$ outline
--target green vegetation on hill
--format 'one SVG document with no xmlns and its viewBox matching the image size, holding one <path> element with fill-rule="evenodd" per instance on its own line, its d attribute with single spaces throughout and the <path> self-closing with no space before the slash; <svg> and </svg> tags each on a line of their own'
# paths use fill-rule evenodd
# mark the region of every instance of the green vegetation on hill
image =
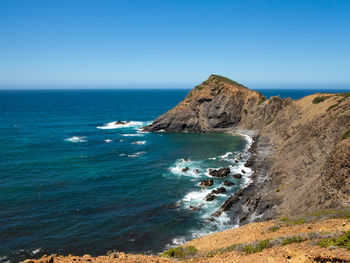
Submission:
<svg viewBox="0 0 350 263">
<path fill-rule="evenodd" d="M 173 258 L 182 259 L 191 257 L 197 254 L 197 249 L 193 246 L 187 246 L 185 247 L 177 247 L 169 249 L 162 253 L 161 256 Z"/>
<path fill-rule="evenodd" d="M 326 100 L 328 98 L 324 96 L 318 96 L 314 98 L 312 102 L 314 103 L 312 104 L 317 104 L 322 102 Z"/>
<path fill-rule="evenodd" d="M 208 78 L 211 79 L 213 81 L 217 80 L 220 81 L 231 84 L 232 85 L 246 88 L 245 86 L 228 78 L 221 76 L 213 74 Z"/>
</svg>

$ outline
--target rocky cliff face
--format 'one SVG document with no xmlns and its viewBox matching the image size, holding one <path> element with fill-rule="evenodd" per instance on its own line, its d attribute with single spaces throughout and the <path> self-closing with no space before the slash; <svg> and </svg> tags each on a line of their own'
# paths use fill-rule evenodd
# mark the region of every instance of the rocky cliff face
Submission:
<svg viewBox="0 0 350 263">
<path fill-rule="evenodd" d="M 274 96 L 268 100 L 258 92 L 250 90 L 242 85 L 221 76 L 211 75 L 208 80 L 193 89 L 184 100 L 171 110 L 157 118 L 146 130 L 151 131 L 188 131 L 201 132 L 216 131 L 222 129 L 236 131 L 248 131 L 254 134 L 256 151 L 253 155 L 254 183 L 238 196 L 232 198 L 237 206 L 231 209 L 237 209 L 242 216 L 242 221 L 273 218 L 279 215 L 290 215 L 325 208 L 350 206 L 350 94 L 317 94 L 305 97 L 299 100 L 283 99 Z"/>
<path fill-rule="evenodd" d="M 150 131 L 157 131 L 161 130 L 168 131 L 198 131 L 202 132 L 211 131 L 217 128 L 223 128 L 237 126 L 241 121 L 247 109 L 252 107 L 265 99 L 260 93 L 249 89 L 240 84 L 223 77 L 215 75 L 211 75 L 208 80 L 197 86 L 193 90 L 189 92 L 185 99 L 174 108 L 159 117 L 149 126 L 144 129 Z"/>
</svg>

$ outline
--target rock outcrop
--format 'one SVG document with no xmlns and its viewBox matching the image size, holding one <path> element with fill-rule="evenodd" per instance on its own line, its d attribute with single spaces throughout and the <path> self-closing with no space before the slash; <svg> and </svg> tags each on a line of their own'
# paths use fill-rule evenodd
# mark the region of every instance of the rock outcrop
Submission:
<svg viewBox="0 0 350 263">
<path fill-rule="evenodd" d="M 241 214 L 241 222 L 268 219 L 281 215 L 291 215 L 319 209 L 350 206 L 350 94 L 314 94 L 298 100 L 284 99 L 277 96 L 267 99 L 260 93 L 249 89 L 238 83 L 217 75 L 211 75 L 208 79 L 188 93 L 185 99 L 174 108 L 159 117 L 149 126 L 144 129 L 150 131 L 184 131 L 199 132 L 222 131 L 239 132 L 253 134 L 255 143 L 251 151 L 252 156 L 245 166 L 254 169 L 253 182 L 247 189 L 234 195 L 223 204 L 221 211 L 235 209 L 236 214 Z"/>
</svg>

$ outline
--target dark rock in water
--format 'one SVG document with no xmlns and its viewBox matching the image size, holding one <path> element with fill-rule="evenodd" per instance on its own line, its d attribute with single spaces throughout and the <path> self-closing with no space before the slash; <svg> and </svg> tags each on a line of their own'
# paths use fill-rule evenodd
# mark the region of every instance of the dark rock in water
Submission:
<svg viewBox="0 0 350 263">
<path fill-rule="evenodd" d="M 190 160 L 187 158 L 182 159 L 186 162 L 188 162 Z"/>
<path fill-rule="evenodd" d="M 215 218 L 211 217 L 207 219 L 206 220 L 210 222 L 214 222 L 215 220 Z"/>
<path fill-rule="evenodd" d="M 197 174 L 200 172 L 198 171 L 200 170 L 196 169 L 193 171 Z"/>
<path fill-rule="evenodd" d="M 221 168 L 217 170 L 216 169 L 212 170 L 209 170 L 209 175 L 216 177 L 226 177 L 230 172 L 230 168 Z"/>
<path fill-rule="evenodd" d="M 202 186 L 212 186 L 214 182 L 213 179 L 209 179 L 207 180 L 201 181 L 200 184 Z"/>
<path fill-rule="evenodd" d="M 126 121 L 128 122 L 118 120 L 118 121 L 115 122 L 115 124 L 124 125 L 130 122 L 131 121 Z"/>
<path fill-rule="evenodd" d="M 251 156 L 244 165 L 246 167 L 251 167 L 253 164 L 256 158 L 255 156 Z"/>
<path fill-rule="evenodd" d="M 241 171 L 244 175 L 246 173 L 245 170 L 242 169 Z"/>
<path fill-rule="evenodd" d="M 199 207 L 198 207 L 190 205 L 190 209 L 196 211 L 197 211 L 201 208 Z"/>
<path fill-rule="evenodd" d="M 225 180 L 223 184 L 223 185 L 227 186 L 231 186 L 235 184 L 231 181 L 227 180 Z"/>
<path fill-rule="evenodd" d="M 235 160 L 235 163 L 238 163 L 238 160 Z"/>
<path fill-rule="evenodd" d="M 226 189 L 224 187 L 220 187 L 212 191 L 213 194 L 218 194 L 227 192 L 226 191 Z"/>
<path fill-rule="evenodd" d="M 226 211 L 230 210 L 230 209 L 236 202 L 240 200 L 240 196 L 244 195 L 243 194 L 243 189 L 242 189 L 238 191 L 233 195 L 228 198 L 220 208 L 221 211 Z"/>
<path fill-rule="evenodd" d="M 238 173 L 236 174 L 235 175 L 234 173 L 233 178 L 240 179 L 242 178 L 242 175 Z"/>
<path fill-rule="evenodd" d="M 219 217 L 222 213 L 222 211 L 220 210 L 218 210 L 211 215 L 213 217 Z"/>
<path fill-rule="evenodd" d="M 205 198 L 206 201 L 212 201 L 216 199 L 218 197 L 216 195 L 212 194 L 208 194 Z"/>
<path fill-rule="evenodd" d="M 210 173 L 211 172 L 215 169 L 210 168 L 209 171 L 209 175 Z"/>
<path fill-rule="evenodd" d="M 186 167 L 182 169 L 182 172 L 185 172 L 189 171 L 189 167 Z"/>
<path fill-rule="evenodd" d="M 238 160 L 242 160 L 242 156 L 240 156 L 239 155 Z"/>
</svg>

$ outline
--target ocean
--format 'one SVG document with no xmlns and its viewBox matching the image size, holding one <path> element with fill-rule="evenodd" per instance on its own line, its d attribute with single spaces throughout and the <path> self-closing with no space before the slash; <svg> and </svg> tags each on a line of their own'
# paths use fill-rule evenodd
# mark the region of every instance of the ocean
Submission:
<svg viewBox="0 0 350 263">
<path fill-rule="evenodd" d="M 213 133 L 208 134 L 188 133 L 145 133 L 140 129 L 174 106 L 185 97 L 189 90 L 175 90 L 30 90 L 0 91 L 0 262 L 14 262 L 53 253 L 81 255 L 85 254 L 100 255 L 112 250 L 136 253 L 158 253 L 169 247 L 181 244 L 187 240 L 210 233 L 231 228 L 237 224 L 233 214 L 222 214 L 215 223 L 208 220 L 211 214 L 216 211 L 227 197 L 248 183 L 252 172 L 243 166 L 248 157 L 247 149 L 251 142 L 249 138 L 240 135 Z M 215 201 L 207 202 L 202 199 L 215 187 L 220 187 L 225 179 L 214 179 L 214 186 L 209 190 L 202 190 L 199 183 L 208 178 L 208 168 L 230 167 L 232 173 L 245 169 L 246 173 L 242 179 L 229 178 L 235 185 L 226 188 L 227 192 L 219 195 Z M 317 92 L 317 90 L 259 90 L 266 96 L 279 95 L 296 99 Z M 243 157 L 238 164 L 234 161 L 239 156 Z M 125 124 L 115 124 L 118 120 L 128 122 Z M 181 171 L 188 166 L 189 172 Z"/>
</svg>

